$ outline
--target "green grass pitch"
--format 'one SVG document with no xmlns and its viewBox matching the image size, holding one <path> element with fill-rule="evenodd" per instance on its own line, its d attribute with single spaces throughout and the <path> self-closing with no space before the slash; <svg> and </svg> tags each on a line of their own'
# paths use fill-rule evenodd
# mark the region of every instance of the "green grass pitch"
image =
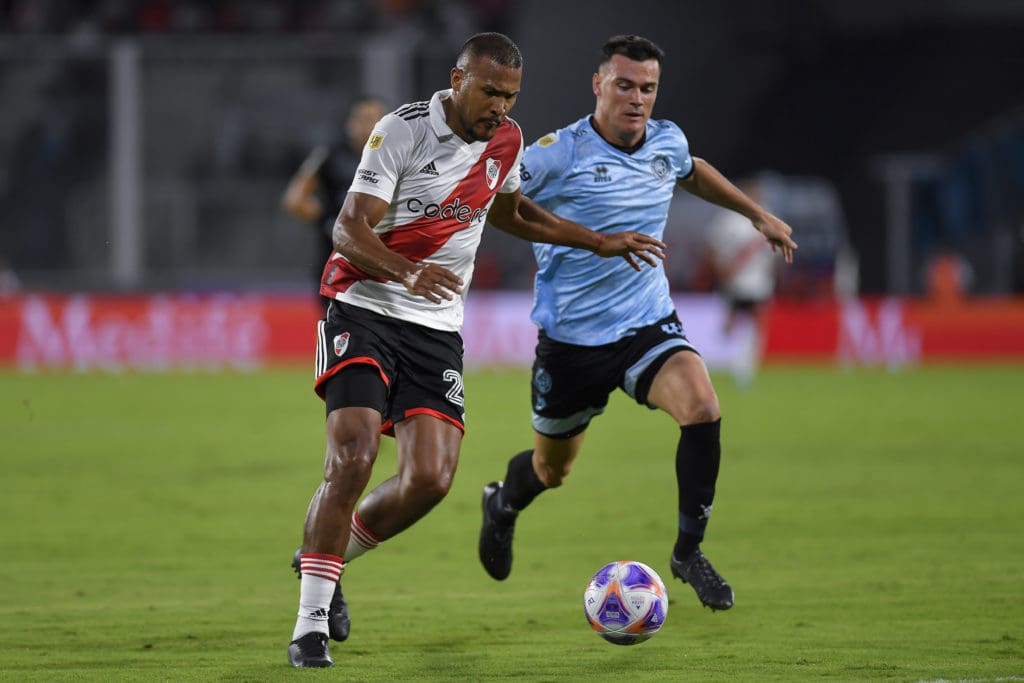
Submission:
<svg viewBox="0 0 1024 683">
<path fill-rule="evenodd" d="M 702 608 L 690 588 L 671 578 L 666 561 L 676 532 L 674 454 L 678 431 L 664 414 L 639 408 L 621 393 L 594 423 L 566 487 L 543 494 L 519 520 L 512 577 L 498 584 L 488 578 L 476 560 L 480 487 L 503 474 L 508 457 L 531 443 L 527 371 L 480 371 L 467 374 L 468 426 L 459 470 L 449 498 L 412 529 L 351 564 L 343 578 L 354 621 L 350 640 L 331 646 L 337 668 L 320 672 L 291 670 L 285 656 L 297 604 L 298 584 L 289 567 L 308 500 L 322 472 L 323 414 L 306 368 L 245 374 L 0 374 L 0 681 L 525 680 L 578 681 L 987 681 L 1024 680 L 1024 366 L 925 368 L 897 372 L 785 367 L 765 369 L 751 390 L 738 391 L 727 376 L 715 375 L 723 410 L 723 465 L 705 551 L 736 589 L 736 607 L 720 614 Z M 582 589 L 596 568 L 615 559 L 637 559 L 653 566 L 667 582 L 672 603 L 664 629 L 648 642 L 629 648 L 612 646 L 591 632 L 582 615 Z M 386 439 L 374 474 L 378 481 L 394 472 L 394 443 Z"/>
</svg>

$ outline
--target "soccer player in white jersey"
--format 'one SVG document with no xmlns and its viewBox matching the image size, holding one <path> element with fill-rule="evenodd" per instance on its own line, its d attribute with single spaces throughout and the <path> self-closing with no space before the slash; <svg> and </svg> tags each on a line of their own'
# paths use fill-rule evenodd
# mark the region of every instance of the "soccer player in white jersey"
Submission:
<svg viewBox="0 0 1024 683">
<path fill-rule="evenodd" d="M 611 392 L 618 386 L 640 404 L 667 412 L 681 428 L 674 459 L 678 490 L 678 534 L 669 559 L 672 574 L 693 586 L 702 604 L 717 610 L 733 606 L 734 592 L 700 550 L 713 501 L 720 460 L 720 416 L 718 400 L 703 361 L 686 336 L 673 305 L 663 265 L 634 271 L 575 248 L 538 244 L 533 247 L 538 266 L 532 319 L 540 329 L 532 376 L 534 447 L 510 458 L 505 479 L 484 486 L 479 556 L 488 574 L 500 581 L 511 572 L 515 518 L 537 495 L 564 482 L 581 447 L 590 420 L 604 411 Z M 631 229 L 661 240 L 673 191 L 677 185 L 701 198 L 739 213 L 789 262 L 797 246 L 790 237 L 791 228 L 738 189 L 707 162 L 690 155 L 688 141 L 679 127 L 670 121 L 650 119 L 658 88 L 663 51 L 649 40 L 635 36 L 616 36 L 606 41 L 592 86 L 597 101 L 594 113 L 542 138 L 526 150 L 521 171 L 524 195 L 559 214 L 611 236 Z"/>
<path fill-rule="evenodd" d="M 325 667 L 334 665 L 327 646 L 329 636 L 339 640 L 348 635 L 348 613 L 338 582 L 344 566 L 350 561 L 411 526 L 445 497 L 453 480 L 464 428 L 461 326 L 464 300 L 484 222 L 529 241 L 558 243 L 607 257 L 623 256 L 628 268 L 655 267 L 663 256 L 663 242 L 632 231 L 604 235 L 551 214 L 520 195 L 519 163 L 524 149 L 520 128 L 507 116 L 520 91 L 522 60 L 516 44 L 500 33 L 474 35 L 465 43 L 451 72 L 451 89 L 435 93 L 430 101 L 409 104 L 383 117 L 370 137 L 334 229 L 335 250 L 325 266 L 320 293 L 332 300 L 325 319 L 319 322 L 315 390 L 325 400 L 327 444 L 323 480 L 309 503 L 298 561 L 301 581 L 299 613 L 288 650 L 290 664 L 297 667 Z M 358 501 L 370 478 L 382 433 L 396 437 L 398 472 Z"/>
<path fill-rule="evenodd" d="M 778 263 L 770 248 L 758 234 L 750 230 L 749 222 L 742 215 L 723 210 L 708 224 L 707 235 L 708 259 L 715 275 L 718 289 L 727 307 L 722 333 L 734 344 L 734 353 L 729 366 L 735 382 L 741 388 L 749 387 L 754 379 L 761 357 L 768 304 L 774 292 Z M 765 178 L 754 177 L 737 184 L 750 196 L 763 205 Z"/>
</svg>

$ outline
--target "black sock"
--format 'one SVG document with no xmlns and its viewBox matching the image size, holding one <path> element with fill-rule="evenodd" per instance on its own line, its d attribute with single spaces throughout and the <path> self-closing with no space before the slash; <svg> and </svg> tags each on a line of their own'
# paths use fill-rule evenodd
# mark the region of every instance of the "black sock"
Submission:
<svg viewBox="0 0 1024 683">
<path fill-rule="evenodd" d="M 533 450 L 525 450 L 510 459 L 504 483 L 497 501 L 501 510 L 509 514 L 513 514 L 527 507 L 533 499 L 547 488 L 537 476 L 532 464 Z"/>
<path fill-rule="evenodd" d="M 704 536 L 704 532 L 711 512 L 720 462 L 720 433 L 721 419 L 711 422 L 682 426 L 676 457 L 676 469 L 678 489 L 679 529 L 673 555 L 678 559 L 684 559 L 697 549 Z"/>
</svg>

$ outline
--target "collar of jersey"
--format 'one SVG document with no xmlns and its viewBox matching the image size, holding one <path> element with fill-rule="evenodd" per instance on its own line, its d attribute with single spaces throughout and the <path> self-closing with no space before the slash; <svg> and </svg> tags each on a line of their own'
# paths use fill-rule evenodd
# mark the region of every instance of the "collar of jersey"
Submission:
<svg viewBox="0 0 1024 683">
<path fill-rule="evenodd" d="M 615 144 L 605 138 L 598 130 L 594 123 L 594 117 L 592 114 L 587 116 L 587 122 L 590 128 L 596 136 L 602 140 L 608 145 L 613 148 L 628 155 L 632 155 L 647 143 L 647 130 L 649 123 L 645 125 L 645 129 L 640 141 L 632 146 L 626 147 Z"/>
<path fill-rule="evenodd" d="M 432 126 L 435 133 L 440 141 L 446 141 L 451 138 L 456 136 L 446 122 L 445 113 L 442 101 L 451 98 L 453 94 L 452 89 L 446 89 L 434 93 L 430 101 L 429 108 L 429 113 Z"/>
</svg>

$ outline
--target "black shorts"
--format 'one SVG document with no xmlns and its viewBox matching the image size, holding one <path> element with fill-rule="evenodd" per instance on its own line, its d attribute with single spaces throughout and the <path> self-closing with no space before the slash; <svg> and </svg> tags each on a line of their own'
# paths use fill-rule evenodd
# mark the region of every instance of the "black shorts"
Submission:
<svg viewBox="0 0 1024 683">
<path fill-rule="evenodd" d="M 763 306 L 764 300 L 744 298 L 729 299 L 729 309 L 735 312 L 753 313 Z"/>
<path fill-rule="evenodd" d="M 680 350 L 697 351 L 687 339 L 678 316 L 674 313 L 654 324 L 640 329 L 636 333 L 612 343 L 598 346 L 581 346 L 551 340 L 542 330 L 539 335 L 532 375 L 533 428 L 540 434 L 557 439 L 569 438 L 584 431 L 593 417 L 604 412 L 610 393 L 616 388 L 620 388 L 642 405 L 651 406 L 646 400 L 654 377 L 669 357 Z"/>
<path fill-rule="evenodd" d="M 393 424 L 413 415 L 426 414 L 448 421 L 464 432 L 463 343 L 460 333 L 441 331 L 385 316 L 338 301 L 331 301 L 326 317 L 318 323 L 315 391 L 325 401 L 327 413 L 342 407 L 370 407 L 382 413 L 382 433 L 393 434 Z"/>
</svg>

